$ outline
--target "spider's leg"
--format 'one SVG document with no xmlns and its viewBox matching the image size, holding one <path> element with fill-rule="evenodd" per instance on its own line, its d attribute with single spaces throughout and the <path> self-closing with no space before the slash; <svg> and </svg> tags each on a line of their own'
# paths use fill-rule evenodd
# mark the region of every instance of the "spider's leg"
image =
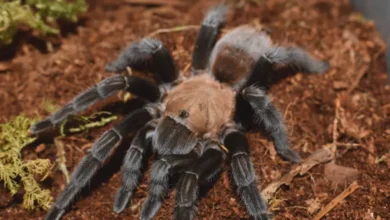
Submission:
<svg viewBox="0 0 390 220">
<path fill-rule="evenodd" d="M 150 175 L 151 179 L 150 186 L 149 185 L 150 190 L 149 194 L 147 198 L 144 202 L 141 209 L 141 219 L 145 220 L 152 219 L 157 213 L 160 208 L 164 198 L 165 194 L 168 190 L 169 186 L 168 184 L 169 176 L 174 173 L 178 173 L 193 162 L 199 156 L 195 151 L 191 151 L 189 154 L 181 155 L 171 155 L 162 157 L 161 159 L 155 162 L 151 170 L 151 174 Z"/>
<path fill-rule="evenodd" d="M 157 109 L 150 106 L 137 110 L 130 114 L 120 123 L 104 133 L 93 145 L 90 152 L 84 157 L 75 169 L 72 175 L 70 183 L 65 188 L 58 197 L 45 218 L 47 220 L 60 219 L 65 212 L 65 210 L 75 198 L 78 193 L 90 180 L 93 176 L 107 160 L 123 137 L 131 131 L 140 127 L 145 124 L 153 118 L 156 117 Z"/>
<path fill-rule="evenodd" d="M 183 175 L 180 179 L 177 185 L 176 201 L 175 206 L 174 212 L 173 219 L 177 220 L 186 219 L 186 220 L 193 219 L 196 211 L 196 205 L 198 197 L 199 185 L 202 183 L 210 180 L 217 175 L 222 168 L 226 156 L 217 143 L 212 141 L 207 143 L 205 152 L 197 159 L 193 163 L 190 168 L 185 171 Z"/>
<path fill-rule="evenodd" d="M 329 68 L 329 64 L 326 62 L 320 61 L 314 58 L 301 48 L 297 47 L 275 47 L 270 52 L 266 54 L 266 57 L 272 62 L 280 64 L 284 66 L 290 66 L 298 68 L 298 70 L 307 73 L 322 73 L 326 72 Z"/>
<path fill-rule="evenodd" d="M 33 134 L 39 133 L 49 128 L 56 126 L 66 119 L 69 115 L 77 113 L 85 109 L 90 106 L 96 102 L 107 98 L 116 92 L 120 90 L 126 90 L 137 96 L 150 101 L 157 101 L 161 96 L 159 88 L 147 81 L 136 77 L 130 76 L 119 76 L 119 75 L 104 79 L 95 86 L 83 92 L 78 95 L 69 103 L 49 117 L 34 124 L 30 129 Z"/>
<path fill-rule="evenodd" d="M 127 67 L 133 67 L 137 68 L 141 67 L 145 67 L 150 70 L 156 75 L 157 79 L 163 83 L 169 83 L 175 81 L 177 78 L 179 73 L 177 70 L 175 63 L 169 50 L 159 41 L 154 39 L 149 38 L 145 38 L 138 42 L 134 43 L 127 47 L 119 56 L 116 60 L 109 64 L 105 66 L 106 71 L 119 73 L 125 71 Z"/>
<path fill-rule="evenodd" d="M 222 27 L 225 22 L 225 18 L 227 7 L 221 4 L 211 9 L 207 14 L 202 23 L 202 25 L 196 41 L 192 57 L 192 67 L 195 71 L 192 71 L 196 73 L 196 70 L 203 70 L 207 68 L 211 52 L 214 46 L 221 27 Z"/>
<path fill-rule="evenodd" d="M 155 124 L 153 120 L 139 130 L 132 141 L 130 147 L 127 152 L 123 162 L 122 169 L 122 185 L 118 191 L 116 195 L 113 208 L 116 213 L 120 213 L 125 209 L 129 202 L 132 197 L 134 189 L 138 186 L 139 182 L 138 182 L 142 174 L 141 170 L 142 166 L 143 159 L 147 152 L 151 142 L 151 138 L 150 134 L 155 128 Z"/>
<path fill-rule="evenodd" d="M 275 148 L 278 154 L 283 158 L 294 163 L 298 163 L 301 159 L 298 153 L 294 151 L 289 148 L 288 137 L 285 130 L 281 114 L 276 108 L 270 101 L 263 89 L 256 87 L 256 84 L 251 86 L 247 87 L 242 91 L 242 95 L 245 100 L 249 103 L 253 110 L 254 118 L 255 123 L 263 127 L 265 131 L 269 133 L 274 142 Z"/>
<path fill-rule="evenodd" d="M 265 220 L 269 219 L 267 212 L 267 207 L 265 202 L 258 191 L 256 185 L 256 178 L 254 168 L 249 156 L 248 143 L 246 137 L 239 131 L 233 128 L 226 128 L 222 135 L 222 141 L 229 151 L 229 153 L 231 156 L 231 161 L 230 163 L 233 180 L 237 187 L 237 191 L 248 212 L 254 219 Z"/>
</svg>

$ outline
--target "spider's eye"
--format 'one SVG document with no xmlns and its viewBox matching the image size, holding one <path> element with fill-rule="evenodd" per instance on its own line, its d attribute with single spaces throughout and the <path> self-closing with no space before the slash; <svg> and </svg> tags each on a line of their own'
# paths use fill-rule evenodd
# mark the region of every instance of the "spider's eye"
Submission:
<svg viewBox="0 0 390 220">
<path fill-rule="evenodd" d="M 188 118 L 189 117 L 189 113 L 187 111 L 183 110 L 181 110 L 179 114 L 179 117 L 184 118 Z"/>
</svg>

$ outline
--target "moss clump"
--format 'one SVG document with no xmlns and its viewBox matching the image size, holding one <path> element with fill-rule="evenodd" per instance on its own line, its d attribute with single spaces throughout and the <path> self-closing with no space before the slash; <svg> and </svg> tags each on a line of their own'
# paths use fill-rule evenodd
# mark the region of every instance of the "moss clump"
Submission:
<svg viewBox="0 0 390 220">
<path fill-rule="evenodd" d="M 58 34 L 59 31 L 51 25 L 57 20 L 61 20 L 73 22 L 77 22 L 77 16 L 88 9 L 85 0 L 75 0 L 70 2 L 66 0 L 28 0 L 24 1 L 18 0 L 9 1 L 5 0 L 0 0 L 0 44 L 8 44 L 12 42 L 12 39 L 17 30 L 20 25 L 24 25 L 30 27 L 31 29 L 39 31 L 42 35 L 51 34 Z"/>
<path fill-rule="evenodd" d="M 34 141 L 36 139 L 29 136 L 28 130 L 33 121 L 33 120 L 22 116 L 18 116 L 7 123 L 0 124 L 0 179 L 4 184 L 4 185 L 13 195 L 23 188 L 24 190 L 23 203 L 23 207 L 30 210 L 40 207 L 44 209 L 48 209 L 53 201 L 49 190 L 41 189 L 38 183 L 33 176 L 37 175 L 41 176 L 43 180 L 50 172 L 52 165 L 48 159 L 39 159 L 24 161 L 21 154 L 21 150 L 28 144 Z"/>
</svg>

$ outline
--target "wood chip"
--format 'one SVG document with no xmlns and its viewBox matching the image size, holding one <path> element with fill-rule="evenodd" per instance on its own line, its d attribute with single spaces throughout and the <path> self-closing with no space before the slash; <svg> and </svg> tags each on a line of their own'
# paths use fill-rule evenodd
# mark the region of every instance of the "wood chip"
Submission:
<svg viewBox="0 0 390 220">
<path fill-rule="evenodd" d="M 333 88 L 337 90 L 340 90 L 347 89 L 349 85 L 347 82 L 343 81 L 334 81 L 333 84 Z"/>
<path fill-rule="evenodd" d="M 38 153 L 42 152 L 46 149 L 45 144 L 40 144 L 36 147 L 35 152 Z"/>
<path fill-rule="evenodd" d="M 308 214 L 312 214 L 319 210 L 321 207 L 321 201 L 317 198 L 313 199 L 310 199 L 305 201 L 306 204 L 308 205 L 307 210 L 310 213 Z"/>
</svg>

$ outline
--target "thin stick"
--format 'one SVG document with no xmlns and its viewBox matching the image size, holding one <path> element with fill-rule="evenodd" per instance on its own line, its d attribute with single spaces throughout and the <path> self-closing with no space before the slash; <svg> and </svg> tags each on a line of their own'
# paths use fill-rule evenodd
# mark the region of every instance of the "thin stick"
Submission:
<svg viewBox="0 0 390 220">
<path fill-rule="evenodd" d="M 335 207 L 342 201 L 360 187 L 356 181 L 355 181 L 346 189 L 340 194 L 336 197 L 328 204 L 320 210 L 320 212 L 312 219 L 315 220 L 319 220 Z"/>
<path fill-rule="evenodd" d="M 69 181 L 70 183 L 69 172 L 66 166 L 66 162 L 64 146 L 63 142 L 58 138 L 55 138 L 54 141 L 55 144 L 57 149 L 57 157 L 56 161 L 58 165 L 59 170 L 63 173 L 65 180 L 65 181 L 68 185 Z"/>
<path fill-rule="evenodd" d="M 186 26 L 179 26 L 171 28 L 161 29 L 159 29 L 155 31 L 148 35 L 149 37 L 153 37 L 159 34 L 163 33 L 178 32 L 187 30 L 196 29 L 196 30 L 200 28 L 200 25 L 188 25 Z"/>
<path fill-rule="evenodd" d="M 335 163 L 335 157 L 337 149 L 337 145 L 336 145 L 338 137 L 338 128 L 339 112 L 341 104 L 340 101 L 340 97 L 336 97 L 338 98 L 335 101 L 335 115 L 333 123 L 332 139 L 332 143 L 331 143 L 326 146 L 329 146 L 331 150 L 333 159 L 332 163 Z"/>
<path fill-rule="evenodd" d="M 375 65 L 375 62 L 379 56 L 385 52 L 386 48 L 386 46 L 384 45 L 380 45 L 382 46 L 380 50 L 371 58 L 368 65 L 364 67 L 361 68 L 361 70 L 355 79 L 352 83 L 352 86 L 348 89 L 347 94 L 349 94 L 353 92 L 359 85 L 361 80 L 365 74 L 368 70 L 369 69 L 373 69 Z"/>
<path fill-rule="evenodd" d="M 360 82 L 363 77 L 367 72 L 370 66 L 368 65 L 363 67 L 362 67 L 359 72 L 357 76 L 353 82 L 352 83 L 352 84 L 347 91 L 347 94 L 349 94 L 353 91 L 359 86 Z"/>
</svg>

